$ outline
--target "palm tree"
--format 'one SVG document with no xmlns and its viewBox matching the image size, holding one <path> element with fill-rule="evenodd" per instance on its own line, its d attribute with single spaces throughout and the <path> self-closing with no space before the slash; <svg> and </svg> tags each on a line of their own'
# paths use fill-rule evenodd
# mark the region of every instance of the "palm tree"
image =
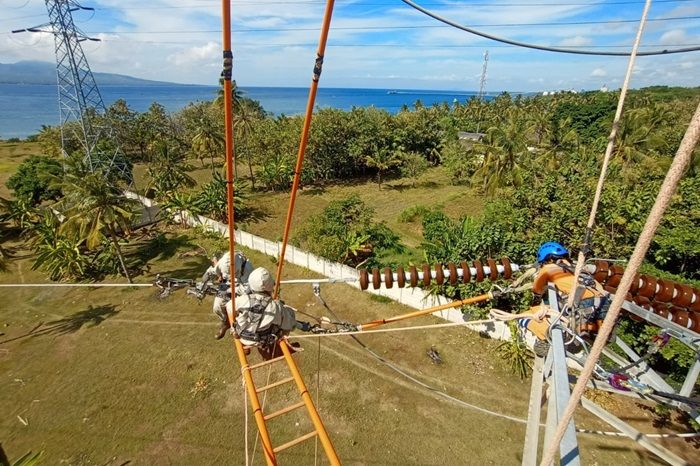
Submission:
<svg viewBox="0 0 700 466">
<path fill-rule="evenodd" d="M 192 140 L 192 148 L 204 167 L 204 158 L 208 155 L 211 159 L 211 165 L 212 173 L 214 170 L 214 158 L 217 153 L 223 150 L 224 146 L 224 137 L 220 130 L 211 122 L 201 118 L 197 131 Z"/>
<path fill-rule="evenodd" d="M 243 101 L 238 107 L 238 112 L 233 115 L 234 119 L 233 126 L 237 137 L 242 142 L 246 141 L 248 137 L 254 128 L 252 124 L 261 117 L 259 109 L 255 108 L 247 101 Z M 252 188 L 255 189 L 255 180 L 252 163 L 253 156 L 252 151 L 246 150 L 245 152 L 251 180 Z M 241 147 L 240 143 L 235 147 Z"/>
<path fill-rule="evenodd" d="M 167 143 L 163 143 L 156 152 L 154 157 L 147 170 L 150 179 L 149 184 L 149 189 L 154 189 L 157 200 L 162 200 L 170 196 L 181 187 L 186 187 L 190 188 L 196 186 L 196 181 L 188 174 L 192 168 L 177 149 L 170 148 Z"/>
<path fill-rule="evenodd" d="M 368 167 L 377 169 L 377 178 L 379 189 L 381 189 L 382 173 L 393 167 L 401 164 L 402 160 L 398 151 L 393 151 L 387 148 L 379 148 L 373 155 L 365 157 L 365 162 Z"/>
<path fill-rule="evenodd" d="M 512 110 L 507 112 L 507 118 L 503 124 L 489 128 L 484 138 L 479 142 L 474 144 L 473 149 L 483 155 L 482 166 L 474 173 L 474 178 L 481 181 L 483 190 L 489 195 L 493 195 L 498 187 L 509 185 L 517 185 L 521 184 L 520 166 L 521 162 L 529 153 L 527 145 L 528 124 L 519 112 Z"/>
<path fill-rule="evenodd" d="M 139 205 L 137 201 L 126 198 L 116 184 L 100 171 L 89 172 L 81 162 L 73 162 L 60 180 L 61 189 L 65 197 L 56 205 L 65 217 L 60 229 L 65 232 L 85 241 L 87 249 L 93 249 L 99 246 L 108 235 L 115 249 L 123 271 L 128 281 L 132 283 L 119 242 L 117 231 L 129 232 L 130 222 L 135 216 Z"/>
</svg>

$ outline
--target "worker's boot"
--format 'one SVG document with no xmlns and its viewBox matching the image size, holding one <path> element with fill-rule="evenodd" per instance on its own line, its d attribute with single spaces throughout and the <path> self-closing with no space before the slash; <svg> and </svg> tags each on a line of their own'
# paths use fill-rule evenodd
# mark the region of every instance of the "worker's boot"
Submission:
<svg viewBox="0 0 700 466">
<path fill-rule="evenodd" d="M 222 339 L 226 334 L 230 327 L 227 321 L 222 321 L 220 327 L 218 331 L 215 335 L 215 338 L 218 340 Z"/>
</svg>

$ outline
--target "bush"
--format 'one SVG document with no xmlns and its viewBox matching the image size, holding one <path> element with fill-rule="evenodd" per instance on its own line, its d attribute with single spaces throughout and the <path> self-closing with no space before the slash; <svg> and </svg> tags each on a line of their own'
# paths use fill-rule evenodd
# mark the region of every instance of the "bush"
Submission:
<svg viewBox="0 0 700 466">
<path fill-rule="evenodd" d="M 32 155 L 20 164 L 16 172 L 10 177 L 6 183 L 7 187 L 13 190 L 15 197 L 35 205 L 47 200 L 57 199 L 60 195 L 60 190 L 52 186 L 51 187 L 50 176 L 59 176 L 62 172 L 62 167 L 58 160 L 46 156 L 36 155 Z"/>
<path fill-rule="evenodd" d="M 401 251 L 402 247 L 399 242 L 399 237 L 382 223 L 378 223 L 373 220 L 374 211 L 363 203 L 358 196 L 354 195 L 348 198 L 331 202 L 321 214 L 311 217 L 302 227 L 296 239 L 302 246 L 311 252 L 334 261 L 356 266 L 359 264 L 376 265 L 382 253 L 388 251 Z"/>
<path fill-rule="evenodd" d="M 431 209 L 421 204 L 417 204 L 406 209 L 402 211 L 397 220 L 402 223 L 410 223 L 423 218 L 432 211 Z"/>
</svg>

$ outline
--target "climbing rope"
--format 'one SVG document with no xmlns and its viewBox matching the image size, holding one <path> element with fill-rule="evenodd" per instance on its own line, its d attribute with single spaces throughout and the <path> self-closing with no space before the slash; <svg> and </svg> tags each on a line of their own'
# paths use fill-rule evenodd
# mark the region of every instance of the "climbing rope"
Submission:
<svg viewBox="0 0 700 466">
<path fill-rule="evenodd" d="M 582 396 L 584 390 L 591 376 L 612 331 L 626 296 L 644 258 L 654 235 L 661 221 L 663 214 L 668 206 L 681 178 L 691 159 L 693 151 L 700 138 L 700 103 L 690 122 L 683 139 L 674 158 L 643 228 L 611 305 L 603 322 L 585 365 L 573 390 L 569 401 L 550 444 L 544 454 L 541 465 L 548 466 L 552 463 L 566 428 Z"/>
<path fill-rule="evenodd" d="M 582 248 L 579 252 L 574 275 L 574 283 L 576 287 L 586 261 L 586 257 L 590 255 L 592 251 L 592 236 L 601 196 L 616 138 L 622 116 L 627 93 L 646 20 L 651 4 L 651 0 L 646 0 L 635 39 L 629 59 L 615 114 L 607 144 L 599 177 L 585 232 Z M 574 300 L 576 295 L 572 290 L 567 303 L 569 308 L 573 309 L 575 306 Z"/>
</svg>

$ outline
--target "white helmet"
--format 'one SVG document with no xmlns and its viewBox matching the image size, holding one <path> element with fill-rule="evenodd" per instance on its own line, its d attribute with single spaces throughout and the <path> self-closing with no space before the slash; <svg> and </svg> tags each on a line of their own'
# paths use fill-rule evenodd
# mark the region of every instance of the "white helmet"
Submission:
<svg viewBox="0 0 700 466">
<path fill-rule="evenodd" d="M 259 293 L 266 292 L 271 294 L 274 291 L 275 281 L 268 270 L 262 267 L 258 267 L 250 275 L 248 279 L 248 284 L 251 290 L 251 291 Z"/>
</svg>

